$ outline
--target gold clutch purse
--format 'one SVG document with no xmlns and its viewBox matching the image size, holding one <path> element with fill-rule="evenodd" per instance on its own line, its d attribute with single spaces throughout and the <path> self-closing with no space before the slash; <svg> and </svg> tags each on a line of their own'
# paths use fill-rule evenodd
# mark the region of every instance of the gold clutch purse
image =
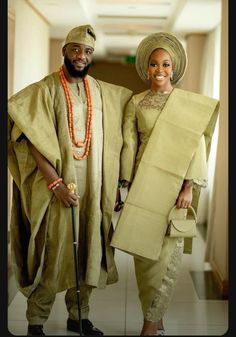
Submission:
<svg viewBox="0 0 236 337">
<path fill-rule="evenodd" d="M 178 212 L 178 210 L 175 205 L 171 210 L 168 217 L 168 225 L 167 232 L 166 234 L 171 237 L 176 237 L 191 238 L 196 237 L 196 233 L 197 217 L 195 211 L 191 205 L 189 208 L 192 212 L 194 217 L 193 219 L 189 219 L 185 218 L 185 219 L 174 218 L 173 212 L 174 213 Z"/>
</svg>

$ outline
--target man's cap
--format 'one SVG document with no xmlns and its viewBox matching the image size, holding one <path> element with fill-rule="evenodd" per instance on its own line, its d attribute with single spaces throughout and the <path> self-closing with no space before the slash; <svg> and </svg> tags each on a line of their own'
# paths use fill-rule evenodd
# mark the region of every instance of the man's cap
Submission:
<svg viewBox="0 0 236 337">
<path fill-rule="evenodd" d="M 66 38 L 64 46 L 65 45 L 67 45 L 69 43 L 74 43 L 83 44 L 91 47 L 94 49 L 96 38 L 96 36 L 94 30 L 91 25 L 82 25 L 84 26 L 79 26 L 72 29 L 68 34 Z"/>
</svg>

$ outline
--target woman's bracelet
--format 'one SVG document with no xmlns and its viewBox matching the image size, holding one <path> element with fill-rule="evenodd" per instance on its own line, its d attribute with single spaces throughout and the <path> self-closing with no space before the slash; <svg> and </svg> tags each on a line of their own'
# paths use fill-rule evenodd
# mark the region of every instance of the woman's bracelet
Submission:
<svg viewBox="0 0 236 337">
<path fill-rule="evenodd" d="M 58 187 L 60 182 L 64 179 L 61 178 L 59 178 L 53 181 L 48 185 L 48 189 L 51 190 L 52 190 Z"/>
</svg>

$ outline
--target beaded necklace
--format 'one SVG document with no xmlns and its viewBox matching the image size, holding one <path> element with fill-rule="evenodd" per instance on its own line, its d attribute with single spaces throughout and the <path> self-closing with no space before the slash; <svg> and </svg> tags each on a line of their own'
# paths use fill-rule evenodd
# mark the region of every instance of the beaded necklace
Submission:
<svg viewBox="0 0 236 337">
<path fill-rule="evenodd" d="M 82 160 L 88 156 L 90 148 L 92 131 L 92 115 L 93 117 L 92 110 L 92 101 L 91 94 L 88 82 L 87 77 L 84 77 L 83 80 L 84 85 L 87 98 L 87 115 L 86 128 L 85 137 L 83 141 L 81 140 L 77 140 L 76 142 L 75 134 L 74 115 L 72 102 L 64 71 L 63 66 L 60 67 L 59 74 L 60 78 L 65 94 L 67 103 L 68 111 L 68 123 L 70 138 L 73 145 L 79 148 L 83 147 L 85 144 L 85 149 L 83 154 L 81 155 L 78 154 L 73 152 L 73 157 L 78 160 Z"/>
</svg>

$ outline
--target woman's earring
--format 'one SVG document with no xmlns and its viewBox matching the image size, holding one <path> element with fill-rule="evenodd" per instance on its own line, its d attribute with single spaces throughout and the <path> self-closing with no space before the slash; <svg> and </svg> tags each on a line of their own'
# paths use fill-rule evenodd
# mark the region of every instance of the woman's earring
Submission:
<svg viewBox="0 0 236 337">
<path fill-rule="evenodd" d="M 172 71 L 170 78 L 170 80 L 173 80 L 173 73 Z"/>
</svg>

